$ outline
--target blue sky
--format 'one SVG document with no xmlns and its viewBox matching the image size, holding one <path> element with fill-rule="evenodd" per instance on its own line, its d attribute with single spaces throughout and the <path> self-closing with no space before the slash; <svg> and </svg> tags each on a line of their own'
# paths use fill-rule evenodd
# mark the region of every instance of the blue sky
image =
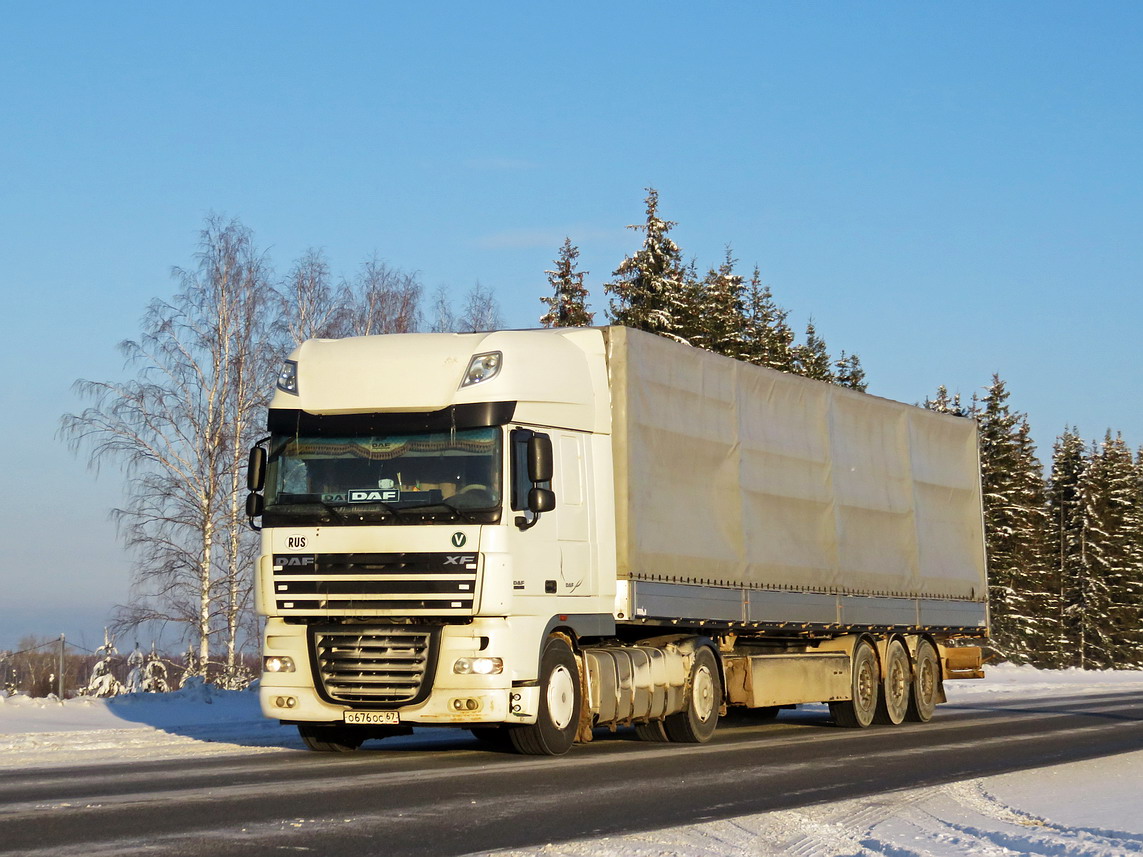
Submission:
<svg viewBox="0 0 1143 857">
<path fill-rule="evenodd" d="M 998 372 L 1010 383 L 1013 406 L 1029 413 L 1043 459 L 1066 423 L 1093 439 L 1112 426 L 1135 448 L 1143 443 L 1137 327 L 1143 314 L 1143 7 L 1136 3 L 651 3 L 199 4 L 137 4 L 6 4 L 0 38 L 0 281 L 8 323 L 0 348 L 7 381 L 0 390 L 0 418 L 9 455 L 3 486 L 0 648 L 28 633 L 66 634 L 93 646 L 109 606 L 126 598 L 130 570 L 106 511 L 119 501 L 119 475 L 106 468 L 98 480 L 54 438 L 59 415 L 80 405 L 68 389 L 75 378 L 118 378 L 117 341 L 135 335 L 147 301 L 171 293 L 170 267 L 191 264 L 198 229 L 210 211 L 241 218 L 282 273 L 310 246 L 324 248 L 336 272 L 348 274 L 373 253 L 459 295 L 477 281 L 494 289 L 510 327 L 535 324 L 550 265 L 565 235 L 579 246 L 600 321 L 606 304 L 601 285 L 639 238 L 623 226 L 641 221 L 644 187 L 655 186 L 680 246 L 702 268 L 719 263 L 728 242 L 745 273 L 756 264 L 800 329 L 811 314 L 832 350 L 859 353 L 875 394 L 917 402 L 943 383 L 969 397 Z"/>
</svg>

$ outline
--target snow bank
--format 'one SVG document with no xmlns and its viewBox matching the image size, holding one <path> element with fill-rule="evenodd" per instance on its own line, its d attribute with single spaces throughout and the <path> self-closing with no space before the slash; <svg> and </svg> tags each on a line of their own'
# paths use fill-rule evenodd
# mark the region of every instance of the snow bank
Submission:
<svg viewBox="0 0 1143 857">
<path fill-rule="evenodd" d="M 107 699 L 77 698 L 61 702 L 54 697 L 32 698 L 25 695 L 0 695 L 0 768 L 64 765 L 106 761 L 109 755 L 122 761 L 192 755 L 198 756 L 250 751 L 263 752 L 301 747 L 293 727 L 283 727 L 262 717 L 255 691 L 225 691 L 198 682 L 166 694 L 131 693 Z"/>
</svg>

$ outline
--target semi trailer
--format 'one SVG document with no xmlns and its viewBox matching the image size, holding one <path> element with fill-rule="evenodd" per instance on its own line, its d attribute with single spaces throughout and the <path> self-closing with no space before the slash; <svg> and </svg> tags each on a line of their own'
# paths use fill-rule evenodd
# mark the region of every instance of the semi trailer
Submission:
<svg viewBox="0 0 1143 857">
<path fill-rule="evenodd" d="M 750 364 L 622 326 L 457 334 L 402 334 L 305 341 L 286 359 L 268 413 L 268 436 L 251 450 L 247 511 L 263 542 L 256 570 L 256 608 L 265 619 L 260 704 L 266 716 L 296 725 L 308 748 L 339 752 L 420 726 L 455 726 L 527 754 L 559 755 L 600 728 L 630 727 L 643 740 L 692 743 L 709 741 L 727 707 L 742 706 L 770 716 L 783 707 L 825 703 L 838 726 L 929 721 L 949 679 L 981 677 L 981 648 L 967 644 L 988 632 L 987 587 L 977 432 L 975 422 Z"/>
</svg>

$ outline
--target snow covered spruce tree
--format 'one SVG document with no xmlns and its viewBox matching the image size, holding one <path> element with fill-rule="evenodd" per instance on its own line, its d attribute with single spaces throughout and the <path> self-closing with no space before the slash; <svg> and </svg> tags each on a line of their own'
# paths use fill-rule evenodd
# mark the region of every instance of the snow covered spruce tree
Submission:
<svg viewBox="0 0 1143 857">
<path fill-rule="evenodd" d="M 717 268 L 711 268 L 702 280 L 697 282 L 696 296 L 692 301 L 699 311 L 694 314 L 692 343 L 716 353 L 742 360 L 748 359 L 749 353 L 746 338 L 748 331 L 746 315 L 745 284 L 743 277 L 734 272 L 736 261 L 733 257 L 731 248 L 727 246 L 724 262 Z"/>
<path fill-rule="evenodd" d="M 613 273 L 614 280 L 605 284 L 605 291 L 615 296 L 610 305 L 609 316 L 611 323 L 631 327 L 686 342 L 686 327 L 690 310 L 687 273 L 679 247 L 668 235 L 676 223 L 661 219 L 658 214 L 658 191 L 648 187 L 646 200 L 646 222 L 627 227 L 644 233 L 642 248 L 623 260 Z"/>
<path fill-rule="evenodd" d="M 1139 591 L 1141 557 L 1139 509 L 1137 505 L 1138 488 L 1134 461 L 1122 438 L 1108 430 L 1102 443 L 1091 447 L 1081 483 L 1081 498 L 1083 506 L 1083 560 L 1087 593 L 1096 599 L 1096 612 L 1083 624 L 1084 658 L 1092 666 L 1107 668 L 1134 666 L 1140 662 Z"/>
<path fill-rule="evenodd" d="M 818 334 L 811 318 L 807 325 L 804 343 L 798 344 L 793 347 L 794 373 L 813 379 L 836 383 L 832 359 L 829 354 L 824 341 Z"/>
<path fill-rule="evenodd" d="M 81 695 L 103 698 L 115 696 L 124 692 L 124 687 L 114 674 L 114 660 L 118 655 L 113 638 L 106 628 L 104 642 L 95 652 L 97 658 L 86 686 L 81 691 Z"/>
<path fill-rule="evenodd" d="M 1035 452 L 1026 415 L 1010 410 L 1008 386 L 995 374 L 986 395 L 976 411 L 980 435 L 981 474 L 989 574 L 989 596 L 994 646 L 1003 657 L 1014 662 L 1044 665 L 1044 653 L 1056 631 L 1054 617 L 1057 613 L 1055 595 L 1043 551 L 1045 532 L 1045 503 L 1042 467 Z"/>
<path fill-rule="evenodd" d="M 577 261 L 580 250 L 567 237 L 554 263 L 554 270 L 545 271 L 553 294 L 544 296 L 539 299 L 548 307 L 548 311 L 538 320 L 544 328 L 591 326 L 594 322 L 594 314 L 587 309 L 588 291 L 582 282 L 588 272 L 577 270 Z"/>
<path fill-rule="evenodd" d="M 1050 474 L 1047 486 L 1047 508 L 1048 528 L 1047 551 L 1058 601 L 1058 633 L 1052 644 L 1052 655 L 1057 666 L 1073 666 L 1079 653 L 1071 646 L 1082 626 L 1076 623 L 1082 611 L 1083 590 L 1075 585 L 1081 579 L 1080 568 L 1082 564 L 1083 524 L 1082 479 L 1086 465 L 1086 447 L 1077 430 L 1069 427 L 1055 440 Z"/>
<path fill-rule="evenodd" d="M 969 410 L 962 405 L 960 393 L 950 396 L 946 385 L 939 385 L 934 399 L 926 399 L 923 406 L 928 409 L 941 413 L 964 417 L 970 416 Z"/>
<path fill-rule="evenodd" d="M 755 266 L 745 297 L 746 309 L 744 313 L 744 359 L 751 363 L 787 372 L 793 372 L 795 364 L 794 353 L 794 334 L 787 322 L 788 311 L 776 305 L 769 286 L 763 286 L 759 268 Z"/>
<path fill-rule="evenodd" d="M 849 355 L 843 350 L 840 357 L 835 363 L 835 384 L 862 392 L 867 390 L 868 385 L 865 379 L 866 375 L 858 355 L 854 354 Z"/>
<path fill-rule="evenodd" d="M 204 663 L 210 660 L 213 640 L 219 638 L 225 671 L 238 668 L 237 651 L 250 628 L 251 564 L 257 546 L 248 529 L 243 507 L 245 458 L 250 444 L 262 434 L 271 378 L 281 355 L 273 328 L 275 303 L 266 265 L 249 230 L 237 222 L 210 217 L 202 230 L 196 268 L 174 271 L 178 287 L 172 301 L 153 300 L 143 320 L 141 336 L 119 346 L 136 375 L 124 381 L 77 381 L 76 392 L 93 403 L 81 413 L 64 415 L 61 432 L 74 449 L 88 448 L 93 466 L 114 461 L 125 469 L 127 503 L 112 512 L 135 559 L 131 603 L 118 609 L 116 626 L 124 630 L 155 621 L 182 627 Z"/>
</svg>

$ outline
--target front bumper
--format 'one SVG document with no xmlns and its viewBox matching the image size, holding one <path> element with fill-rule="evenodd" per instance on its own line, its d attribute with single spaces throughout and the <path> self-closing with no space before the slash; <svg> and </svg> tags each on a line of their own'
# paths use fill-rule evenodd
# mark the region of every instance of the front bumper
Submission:
<svg viewBox="0 0 1143 857">
<path fill-rule="evenodd" d="M 430 690 L 417 703 L 400 706 L 330 701 L 321 694 L 315 684 L 306 627 L 273 618 L 267 621 L 263 650 L 265 655 L 290 657 L 295 665 L 294 672 L 262 673 L 259 691 L 260 708 L 265 716 L 282 720 L 309 722 L 339 722 L 347 711 L 395 711 L 401 724 L 445 725 L 468 725 L 498 723 L 533 723 L 538 711 L 538 693 L 536 687 L 514 687 L 508 662 L 503 673 L 495 675 L 459 675 L 452 671 L 457 658 L 497 655 L 509 651 L 507 626 L 502 619 L 479 619 L 469 624 L 442 626 L 435 664 L 429 664 Z"/>
</svg>

